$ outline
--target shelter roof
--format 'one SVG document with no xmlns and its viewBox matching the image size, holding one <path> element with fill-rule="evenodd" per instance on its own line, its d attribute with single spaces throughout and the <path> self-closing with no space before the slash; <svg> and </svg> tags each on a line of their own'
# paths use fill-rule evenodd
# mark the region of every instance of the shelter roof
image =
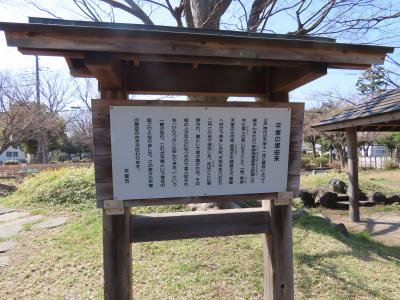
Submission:
<svg viewBox="0 0 400 300">
<path fill-rule="evenodd" d="M 268 93 L 286 93 L 326 74 L 328 68 L 363 69 L 369 68 L 373 64 L 383 64 L 387 52 L 393 52 L 393 48 L 376 46 L 336 43 L 334 39 L 287 35 L 252 33 L 130 24 L 102 23 L 41 18 L 30 18 L 28 23 L 18 23 L 0 22 L 0 30 L 4 30 L 8 45 L 18 47 L 19 51 L 25 54 L 58 56 L 65 57 L 72 75 L 80 77 L 94 77 L 102 81 L 101 86 L 115 89 L 120 81 L 127 77 L 126 86 L 130 93 L 189 94 L 256 96 L 264 96 Z M 119 76 L 123 68 L 125 75 Z"/>
<path fill-rule="evenodd" d="M 30 52 L 36 54 L 51 54 L 53 50 L 55 54 L 73 57 L 73 53 L 66 50 L 76 51 L 75 55 L 81 54 L 85 51 L 100 51 L 105 52 L 149 55 L 177 55 L 194 58 L 194 56 L 221 58 L 234 58 L 242 62 L 249 59 L 258 61 L 261 65 L 263 60 L 278 60 L 285 61 L 326 63 L 328 67 L 349 68 L 368 68 L 370 64 L 376 64 L 383 63 L 387 52 L 393 52 L 393 48 L 376 46 L 336 43 L 334 39 L 320 38 L 302 36 L 225 31 L 132 24 L 106 23 L 39 18 L 29 18 L 30 23 L 14 23 L 0 22 L 0 29 L 5 31 L 8 45 L 17 47 L 23 52 Z"/>
<path fill-rule="evenodd" d="M 361 104 L 356 105 L 342 112 L 327 119 L 320 121 L 320 123 L 313 126 L 315 128 L 322 131 L 342 131 L 348 128 L 355 128 L 359 131 L 396 131 L 400 130 L 400 89 L 394 89 Z"/>
</svg>

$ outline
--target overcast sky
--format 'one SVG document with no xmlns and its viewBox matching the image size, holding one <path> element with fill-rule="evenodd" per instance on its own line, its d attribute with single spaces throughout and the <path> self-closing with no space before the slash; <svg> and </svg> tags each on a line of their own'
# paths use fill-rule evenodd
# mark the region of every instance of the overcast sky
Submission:
<svg viewBox="0 0 400 300">
<path fill-rule="evenodd" d="M 305 101 L 310 106 L 317 105 L 319 101 L 311 101 L 316 99 L 313 94 L 320 92 L 336 91 L 343 95 L 350 95 L 356 93 L 355 84 L 362 72 L 349 70 L 329 70 L 327 75 L 313 82 L 294 91 L 290 95 L 292 101 Z M 0 71 L 11 70 L 14 72 L 21 72 L 28 73 L 33 72 L 34 64 L 34 57 L 20 54 L 16 48 L 7 47 L 3 31 L 0 34 Z M 0 21 L 15 22 L 28 22 L 28 16 L 45 17 L 50 17 L 49 15 L 21 4 L 17 9 L 15 3 L 22 2 L 19 0 L 3 0 L 4 5 L 0 0 L 0 6 L 3 6 L 0 10 Z M 45 70 L 53 70 L 68 73 L 68 69 L 64 59 L 52 57 L 40 57 L 40 66 Z M 70 7 L 63 7 L 59 5 L 63 1 L 50 0 L 43 0 L 43 2 L 48 4 L 52 11 L 61 14 L 64 18 L 77 19 L 77 15 L 69 11 Z M 167 19 L 160 13 L 156 12 L 152 19 L 159 25 L 173 25 L 168 23 Z M 125 17 L 123 16 L 119 19 L 123 22 Z M 6 4 L 10 3 L 13 5 Z"/>
</svg>

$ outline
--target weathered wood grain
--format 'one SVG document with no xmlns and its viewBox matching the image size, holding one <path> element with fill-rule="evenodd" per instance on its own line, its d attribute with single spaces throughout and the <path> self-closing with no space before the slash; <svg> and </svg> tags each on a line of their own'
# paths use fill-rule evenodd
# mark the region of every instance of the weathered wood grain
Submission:
<svg viewBox="0 0 400 300">
<path fill-rule="evenodd" d="M 130 224 L 131 225 L 130 234 L 131 242 L 135 243 L 140 242 L 160 241 L 193 238 L 200 238 L 237 235 L 254 234 L 269 232 L 269 215 L 262 209 L 232 209 L 226 210 L 195 212 L 165 213 L 165 214 L 140 215 L 132 216 Z"/>
<path fill-rule="evenodd" d="M 357 130 L 353 128 L 350 128 L 346 130 L 347 136 L 348 158 L 348 165 L 349 187 L 349 217 L 351 221 L 356 222 L 360 222 L 359 201 L 359 193 L 358 170 L 358 153 L 357 134 Z"/>
</svg>

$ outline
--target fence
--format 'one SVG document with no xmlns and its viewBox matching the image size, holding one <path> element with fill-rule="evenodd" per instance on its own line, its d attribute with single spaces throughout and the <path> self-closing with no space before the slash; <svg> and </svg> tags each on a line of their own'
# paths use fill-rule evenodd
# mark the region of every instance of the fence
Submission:
<svg viewBox="0 0 400 300">
<path fill-rule="evenodd" d="M 53 170 L 62 168 L 67 167 L 90 167 L 92 164 L 92 162 L 81 162 L 77 163 L 66 163 L 44 164 L 34 164 L 12 165 L 0 165 L 0 178 L 13 178 L 22 177 L 30 174 L 34 174 L 44 170 Z"/>
<path fill-rule="evenodd" d="M 399 167 L 399 160 L 395 158 L 389 157 L 382 157 L 378 156 L 368 157 L 365 156 L 361 157 L 360 155 L 359 160 L 359 167 L 364 168 L 383 169 L 384 169 L 386 164 L 387 165 L 390 161 L 396 163 Z"/>
</svg>

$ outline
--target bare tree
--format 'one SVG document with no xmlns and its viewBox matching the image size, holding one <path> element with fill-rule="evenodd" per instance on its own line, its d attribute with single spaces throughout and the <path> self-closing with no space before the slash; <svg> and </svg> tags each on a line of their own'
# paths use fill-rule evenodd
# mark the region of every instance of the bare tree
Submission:
<svg viewBox="0 0 400 300">
<path fill-rule="evenodd" d="M 41 99 L 41 103 L 45 106 L 47 111 L 54 114 L 57 114 L 64 110 L 68 105 L 70 105 L 74 95 L 74 87 L 72 82 L 70 78 L 61 73 L 48 72 L 42 74 L 40 84 L 41 82 L 40 92 L 42 96 Z"/>
<path fill-rule="evenodd" d="M 318 109 L 312 109 L 305 111 L 304 119 L 303 132 L 303 137 L 304 141 L 311 144 L 312 146 L 313 158 L 315 159 L 317 157 L 316 150 L 316 143 L 320 140 L 321 136 L 321 132 L 320 132 L 312 127 L 311 126 L 315 124 L 319 123 L 322 117 L 321 111 Z"/>
<path fill-rule="evenodd" d="M 99 91 L 95 79 L 87 78 L 74 78 L 75 91 L 74 93 L 79 99 L 84 106 L 85 109 L 90 110 L 91 110 L 91 100 L 100 98 Z"/>
<path fill-rule="evenodd" d="M 127 15 L 132 17 L 132 22 L 140 22 L 151 25 L 155 23 L 151 16 L 158 10 L 163 10 L 165 16 L 170 16 L 170 20 L 176 23 L 176 26 L 181 26 L 200 28 L 219 29 L 222 23 L 224 28 L 255 32 L 271 32 L 288 33 L 298 35 L 313 34 L 311 35 L 334 36 L 340 35 L 349 36 L 356 34 L 363 35 L 369 31 L 376 31 L 380 34 L 382 29 L 387 29 L 395 24 L 400 17 L 400 4 L 395 0 L 390 0 L 383 2 L 376 0 L 256 0 L 249 1 L 237 0 L 118 0 L 63 0 L 64 5 L 75 8 L 74 12 L 82 18 L 96 22 L 109 21 L 113 22 L 117 20 L 119 15 Z M 41 0 L 24 0 L 29 4 L 55 17 L 61 17 L 53 12 Z M 286 26 L 274 26 L 277 20 L 291 22 Z"/>
<path fill-rule="evenodd" d="M 59 135 L 63 125 L 63 120 L 57 114 L 51 113 L 47 110 L 45 105 L 38 106 L 35 101 L 35 91 L 33 85 L 27 84 L 19 79 L 19 76 L 13 76 L 9 74 L 0 73 L 0 154 L 12 145 L 19 145 L 28 140 L 38 140 L 45 132 L 47 136 L 55 136 Z"/>
</svg>

